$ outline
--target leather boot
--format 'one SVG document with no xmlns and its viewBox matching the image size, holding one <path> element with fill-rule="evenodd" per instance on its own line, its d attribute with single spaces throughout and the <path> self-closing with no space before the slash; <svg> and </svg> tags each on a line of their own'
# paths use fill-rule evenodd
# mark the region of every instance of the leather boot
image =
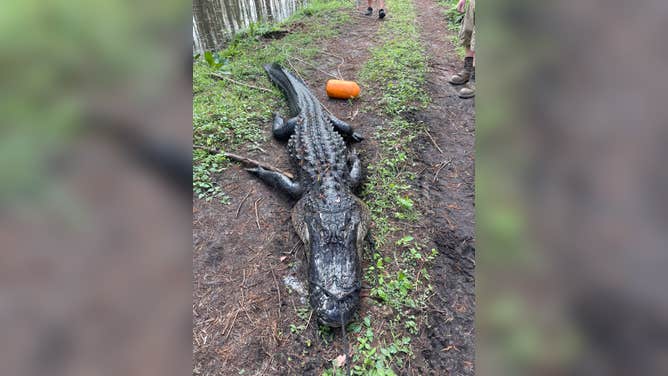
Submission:
<svg viewBox="0 0 668 376">
<path fill-rule="evenodd" d="M 373 8 L 369 7 L 368 7 L 366 12 L 364 14 L 365 16 L 369 16 L 372 15 L 373 11 Z"/>
<path fill-rule="evenodd" d="M 473 57 L 466 57 L 464 61 L 464 65 L 463 69 L 459 72 L 455 74 L 450 78 L 449 82 L 454 85 L 459 85 L 464 84 L 469 81 L 473 73 L 474 68 L 473 65 Z"/>
<path fill-rule="evenodd" d="M 475 84 L 476 83 L 472 82 L 468 85 L 464 87 L 459 90 L 458 95 L 459 97 L 464 99 L 473 98 L 475 95 Z"/>
</svg>

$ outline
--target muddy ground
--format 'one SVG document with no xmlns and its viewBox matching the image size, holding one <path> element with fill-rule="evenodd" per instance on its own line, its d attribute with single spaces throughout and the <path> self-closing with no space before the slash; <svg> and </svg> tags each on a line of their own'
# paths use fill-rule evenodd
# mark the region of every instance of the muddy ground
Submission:
<svg viewBox="0 0 668 376">
<path fill-rule="evenodd" d="M 291 335 L 290 325 L 301 321 L 296 313 L 303 304 L 298 293 L 289 290 L 284 282 L 287 276 L 303 281 L 306 275 L 300 260 L 305 259 L 303 248 L 290 222 L 291 200 L 259 182 L 235 164 L 217 180 L 231 199 L 229 205 L 193 200 L 193 358 L 195 375 L 318 375 L 344 350 L 339 336 L 327 344 L 319 337 L 315 320 L 310 320 L 300 336 Z M 474 119 L 473 100 L 461 100 L 446 79 L 461 65 L 439 6 L 432 0 L 415 0 L 422 36 L 430 57 L 427 89 L 433 101 L 427 110 L 409 115 L 410 121 L 426 123 L 429 130 L 414 142 L 417 161 L 414 169 L 418 176 L 414 188 L 419 194 L 419 208 L 423 215 L 419 225 L 412 224 L 408 233 L 419 233 L 421 238 L 427 238 L 439 252 L 431 271 L 436 293 L 430 301 L 430 326 L 422 328 L 413 343 L 414 357 L 404 375 L 474 375 L 474 279 L 475 257 L 474 234 Z M 338 117 L 350 123 L 368 139 L 356 146 L 365 165 L 377 158 L 377 146 L 373 141 L 374 125 L 382 121 L 371 110 L 378 100 L 365 95 L 352 103 L 327 99 L 322 88 L 332 75 L 354 80 L 370 54 L 368 49 L 380 42 L 373 38 L 381 21 L 360 15 L 358 10 L 351 9 L 352 21 L 341 33 L 337 43 L 326 45 L 324 53 L 309 65 L 298 61 L 292 63 L 324 105 Z M 272 139 L 268 122 L 261 150 L 242 149 L 237 152 L 290 171 L 285 145 Z M 363 298 L 360 312 L 379 309 Z M 391 7 L 384 22 L 392 22 Z"/>
</svg>

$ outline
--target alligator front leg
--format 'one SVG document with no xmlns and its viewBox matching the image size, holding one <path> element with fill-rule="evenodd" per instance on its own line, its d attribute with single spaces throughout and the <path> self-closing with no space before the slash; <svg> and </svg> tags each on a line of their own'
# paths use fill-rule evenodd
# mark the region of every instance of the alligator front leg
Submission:
<svg viewBox="0 0 668 376">
<path fill-rule="evenodd" d="M 348 159 L 350 166 L 349 174 L 351 182 L 352 189 L 357 189 L 362 181 L 362 171 L 361 162 L 355 150 L 353 150 L 348 154 Z"/>
<path fill-rule="evenodd" d="M 346 136 L 357 142 L 361 142 L 364 138 L 362 135 L 354 131 L 351 125 L 339 119 L 332 115 L 329 115 L 330 119 L 335 130 L 342 134 L 344 136 Z"/>
<path fill-rule="evenodd" d="M 297 182 L 295 182 L 288 177 L 278 172 L 266 170 L 261 167 L 254 168 L 247 168 L 246 170 L 255 175 L 266 183 L 288 194 L 294 198 L 299 198 L 303 192 L 301 185 Z"/>
<path fill-rule="evenodd" d="M 300 121 L 300 117 L 296 116 L 285 121 L 283 117 L 276 113 L 274 119 L 272 127 L 272 132 L 275 138 L 279 139 L 284 141 L 288 139 L 294 132 L 295 125 Z"/>
</svg>

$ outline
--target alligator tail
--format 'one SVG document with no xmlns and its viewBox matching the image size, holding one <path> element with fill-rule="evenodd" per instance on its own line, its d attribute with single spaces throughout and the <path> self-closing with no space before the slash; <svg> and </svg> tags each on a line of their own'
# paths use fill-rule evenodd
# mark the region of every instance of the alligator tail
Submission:
<svg viewBox="0 0 668 376">
<path fill-rule="evenodd" d="M 278 63 L 272 63 L 264 66 L 265 71 L 267 72 L 271 81 L 283 92 L 287 99 L 290 111 L 290 116 L 293 117 L 299 114 L 300 110 L 297 91 L 295 87 L 295 83 L 302 84 L 300 81 L 291 74 L 283 69 Z"/>
</svg>

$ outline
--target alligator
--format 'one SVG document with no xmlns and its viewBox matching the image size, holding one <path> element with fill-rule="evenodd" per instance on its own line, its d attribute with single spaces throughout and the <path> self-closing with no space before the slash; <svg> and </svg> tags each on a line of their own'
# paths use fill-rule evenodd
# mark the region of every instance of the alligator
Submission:
<svg viewBox="0 0 668 376">
<path fill-rule="evenodd" d="M 257 167 L 246 169 L 268 184 L 298 200 L 292 210 L 291 217 L 294 228 L 305 246 L 308 264 L 309 302 L 321 324 L 333 327 L 342 327 L 350 321 L 359 304 L 361 284 L 361 253 L 369 230 L 370 216 L 367 206 L 353 193 L 362 180 L 362 166 L 356 151 L 347 149 L 345 139 L 350 142 L 359 142 L 364 138 L 348 124 L 332 115 L 323 112 L 323 106 L 309 90 L 303 81 L 275 63 L 263 66 L 269 78 L 283 93 L 288 101 L 289 117 L 285 120 L 279 113 L 275 114 L 272 130 L 274 137 L 287 142 L 290 159 L 297 173 L 293 179 L 279 172 Z"/>
</svg>

